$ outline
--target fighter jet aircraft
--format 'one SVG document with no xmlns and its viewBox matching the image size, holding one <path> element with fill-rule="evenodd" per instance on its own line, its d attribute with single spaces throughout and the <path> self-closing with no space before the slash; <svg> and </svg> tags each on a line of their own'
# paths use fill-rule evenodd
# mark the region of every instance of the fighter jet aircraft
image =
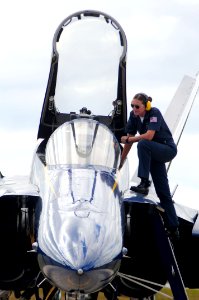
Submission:
<svg viewBox="0 0 199 300">
<path fill-rule="evenodd" d="M 1 240 L 0 261 L 0 289 L 14 291 L 17 298 L 29 299 L 33 294 L 40 300 L 39 289 L 43 287 L 43 299 L 51 299 L 63 291 L 66 299 L 97 299 L 98 291 L 103 291 L 107 299 L 116 299 L 120 294 L 141 299 L 150 299 L 169 281 L 175 299 L 187 299 L 185 288 L 199 286 L 198 279 L 193 277 L 190 271 L 195 264 L 199 247 L 198 231 L 192 230 L 196 225 L 198 212 L 179 206 L 177 211 L 180 218 L 182 239 L 176 245 L 172 244 L 165 231 L 162 217 L 163 211 L 154 195 L 143 197 L 128 193 L 130 180 L 128 160 L 119 171 L 121 152 L 120 138 L 123 134 L 127 118 L 126 89 L 126 61 L 127 43 L 125 34 L 119 23 L 109 15 L 96 11 L 80 11 L 63 20 L 54 34 L 52 56 L 48 82 L 39 124 L 37 144 L 32 163 L 31 173 L 28 178 L 11 178 L 1 177 L 0 182 L 0 236 Z M 185 100 L 193 99 L 196 93 L 194 89 L 196 82 L 192 79 L 186 79 L 186 84 L 191 88 Z"/>
</svg>

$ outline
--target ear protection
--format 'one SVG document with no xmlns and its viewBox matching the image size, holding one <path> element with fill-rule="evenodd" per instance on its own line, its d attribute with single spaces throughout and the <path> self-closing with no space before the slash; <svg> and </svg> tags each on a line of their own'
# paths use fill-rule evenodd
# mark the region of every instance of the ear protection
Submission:
<svg viewBox="0 0 199 300">
<path fill-rule="evenodd" d="M 151 109 L 151 102 L 148 100 L 146 103 L 146 111 L 150 111 Z"/>
<path fill-rule="evenodd" d="M 144 97 L 145 101 L 145 107 L 146 111 L 150 111 L 151 109 L 151 104 L 152 98 L 147 96 L 147 95 L 143 93 L 139 93 Z"/>
</svg>

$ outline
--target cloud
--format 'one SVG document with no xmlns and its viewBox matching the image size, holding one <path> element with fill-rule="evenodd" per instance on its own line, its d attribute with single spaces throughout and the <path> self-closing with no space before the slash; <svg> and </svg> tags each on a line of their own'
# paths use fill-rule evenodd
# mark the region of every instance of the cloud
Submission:
<svg viewBox="0 0 199 300">
<path fill-rule="evenodd" d="M 128 43 L 127 64 L 127 86 L 128 104 L 135 93 L 142 91 L 152 96 L 153 100 L 153 106 L 158 106 L 163 112 L 171 100 L 181 80 L 185 74 L 194 76 L 199 68 L 198 57 L 199 49 L 198 36 L 199 20 L 198 16 L 199 6 L 198 0 L 181 0 L 163 1 L 155 0 L 150 1 L 144 0 L 137 1 L 127 0 L 122 2 L 118 0 L 114 1 L 107 1 L 79 0 L 71 2 L 63 0 L 54 1 L 50 0 L 38 0 L 32 1 L 21 0 L 17 1 L 5 1 L 1 8 L 0 31 L 1 36 L 0 75 L 0 101 L 1 107 L 0 130 L 1 147 L 0 168 L 6 175 L 14 173 L 26 174 L 29 170 L 36 138 L 39 120 L 49 72 L 53 36 L 56 29 L 63 19 L 74 12 L 87 9 L 95 9 L 109 14 L 118 21 L 125 31 Z M 197 114 L 199 107 L 199 101 L 197 97 L 181 141 L 178 155 L 172 164 L 173 172 L 172 177 L 181 185 L 195 188 L 197 179 L 198 159 L 195 150 L 199 148 L 193 145 L 198 138 L 199 131 Z"/>
</svg>

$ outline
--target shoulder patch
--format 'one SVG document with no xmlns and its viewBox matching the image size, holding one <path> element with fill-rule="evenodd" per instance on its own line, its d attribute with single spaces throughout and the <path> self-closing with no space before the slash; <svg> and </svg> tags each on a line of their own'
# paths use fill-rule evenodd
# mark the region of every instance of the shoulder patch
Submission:
<svg viewBox="0 0 199 300">
<path fill-rule="evenodd" d="M 153 121 L 154 123 L 157 122 L 157 117 L 154 116 L 150 118 L 150 122 L 152 123 Z"/>
</svg>

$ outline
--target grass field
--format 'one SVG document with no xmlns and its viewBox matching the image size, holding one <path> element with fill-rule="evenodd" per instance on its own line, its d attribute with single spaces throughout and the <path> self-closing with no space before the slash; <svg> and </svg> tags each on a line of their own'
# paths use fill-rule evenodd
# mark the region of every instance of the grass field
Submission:
<svg viewBox="0 0 199 300">
<path fill-rule="evenodd" d="M 158 293 L 155 297 L 155 300 L 160 300 L 173 299 L 173 298 L 171 290 L 170 289 L 165 287 L 160 291 L 167 295 L 171 297 L 172 297 L 172 298 L 168 298 L 168 297 L 162 295 L 158 295 Z M 187 295 L 189 300 L 199 300 L 199 289 L 186 289 Z M 105 300 L 103 293 L 99 293 L 98 300 Z M 129 297 L 121 296 L 123 297 L 119 297 L 119 300 L 130 300 L 130 298 Z M 17 300 L 15 299 L 13 292 L 9 298 L 9 300 Z M 35 300 L 35 297 L 32 297 L 31 300 Z M 63 299 L 64 300 L 64 297 L 61 297 L 61 300 Z"/>
<path fill-rule="evenodd" d="M 186 289 L 187 295 L 189 300 L 199 300 L 199 289 Z M 172 292 L 171 292 L 170 288 L 164 288 L 160 291 L 163 293 L 173 298 Z M 165 300 L 170 298 L 167 297 L 162 295 L 158 295 L 158 293 L 155 297 L 155 300 Z M 119 297 L 119 300 L 128 300 L 131 298 L 125 297 Z M 98 298 L 98 300 L 104 300 L 103 294 L 100 294 Z"/>
<path fill-rule="evenodd" d="M 189 300 L 199 300 L 199 289 L 186 289 L 187 295 Z M 171 290 L 168 288 L 163 288 L 161 291 L 166 294 L 168 294 L 168 295 L 173 297 L 172 294 Z M 169 299 L 164 296 L 160 295 L 156 295 L 155 298 L 155 300 L 164 300 Z"/>
</svg>

